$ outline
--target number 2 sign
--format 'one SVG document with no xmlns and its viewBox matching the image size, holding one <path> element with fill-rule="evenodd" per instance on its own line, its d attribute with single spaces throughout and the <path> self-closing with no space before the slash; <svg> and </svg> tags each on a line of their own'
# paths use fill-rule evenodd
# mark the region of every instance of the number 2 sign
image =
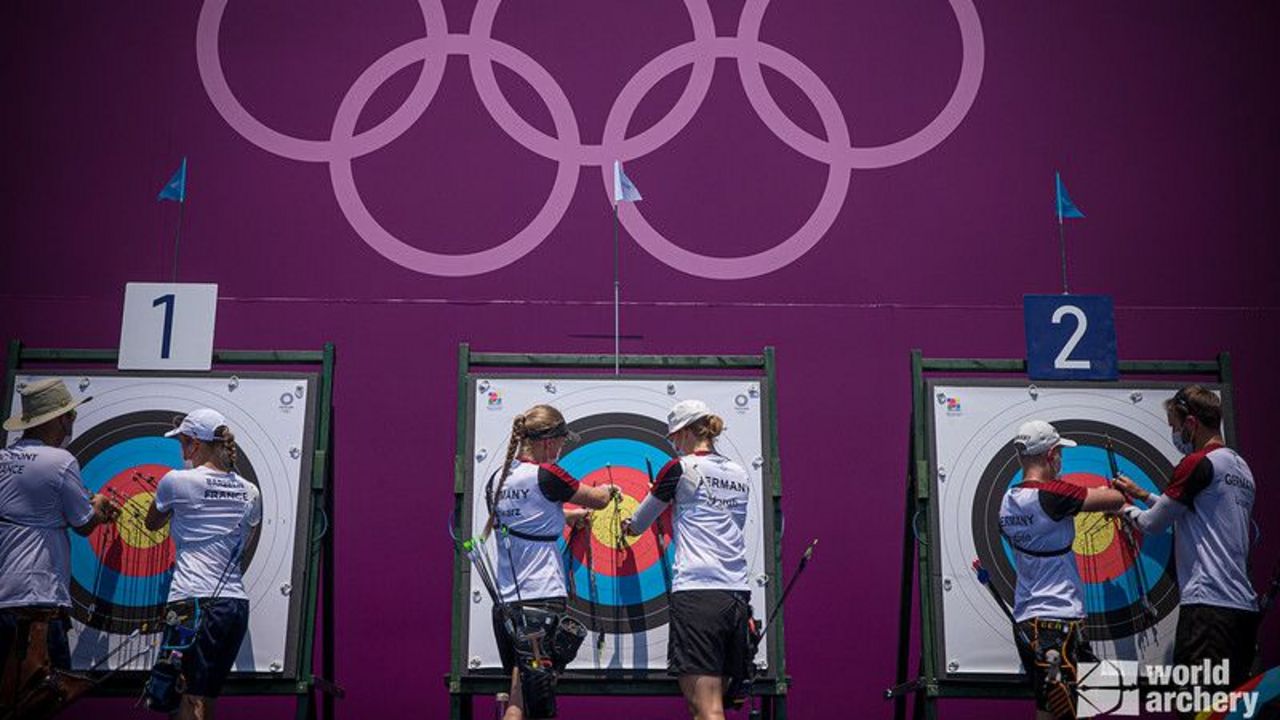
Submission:
<svg viewBox="0 0 1280 720">
<path fill-rule="evenodd" d="M 210 370 L 217 303 L 217 284 L 128 283 L 126 287 L 118 366 L 121 370 Z"/>
<path fill-rule="evenodd" d="M 1025 295 L 1024 300 L 1024 317 L 1026 333 L 1028 376 L 1034 380 L 1114 380 L 1119 378 L 1113 302 L 1111 296 L 1095 295 Z"/>
</svg>

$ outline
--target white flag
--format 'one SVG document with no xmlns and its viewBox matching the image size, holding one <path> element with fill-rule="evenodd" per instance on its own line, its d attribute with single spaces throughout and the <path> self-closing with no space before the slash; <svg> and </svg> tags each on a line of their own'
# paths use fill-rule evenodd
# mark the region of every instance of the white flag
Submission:
<svg viewBox="0 0 1280 720">
<path fill-rule="evenodd" d="M 638 201 L 643 199 L 638 189 L 626 175 L 623 171 L 620 161 L 615 161 L 614 166 L 614 202 L 631 202 Z"/>
</svg>

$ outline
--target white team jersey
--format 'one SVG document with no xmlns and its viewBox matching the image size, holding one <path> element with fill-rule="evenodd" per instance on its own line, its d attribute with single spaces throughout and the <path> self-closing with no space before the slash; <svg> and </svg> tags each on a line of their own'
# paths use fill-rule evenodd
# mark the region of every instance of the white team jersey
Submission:
<svg viewBox="0 0 1280 720">
<path fill-rule="evenodd" d="M 1182 604 L 1200 604 L 1249 610 L 1257 610 L 1255 591 L 1250 583 L 1247 566 L 1250 546 L 1255 485 L 1250 468 L 1234 450 L 1215 444 L 1187 456 L 1178 466 L 1164 494 L 1188 508 L 1174 523 L 1175 560 Z"/>
<path fill-rule="evenodd" d="M 251 529 L 260 523 L 262 512 L 260 492 L 257 487 L 233 472 L 226 473 L 205 467 L 169 471 L 158 482 L 155 499 L 157 510 L 172 513 L 169 530 L 176 552 L 174 573 L 168 596 L 170 602 L 195 598 L 223 597 L 247 599 L 241 574 L 242 554 Z"/>
<path fill-rule="evenodd" d="M 659 501 L 675 502 L 673 528 L 675 556 L 671 591 L 713 590 L 750 591 L 744 534 L 750 491 L 749 477 L 741 466 L 717 454 L 705 453 L 689 455 L 670 462 L 659 472 L 652 491 Z"/>
<path fill-rule="evenodd" d="M 495 520 L 494 535 L 499 589 L 504 602 L 565 597 L 567 593 L 558 540 L 563 534 L 565 523 L 563 504 L 577 492 L 580 483 L 557 465 L 521 461 L 511 471 L 501 489 L 497 488 L 500 476 L 496 473 L 489 482 L 485 493 Z"/>
<path fill-rule="evenodd" d="M 67 450 L 48 446 L 37 440 L 20 440 L 7 448 L 0 449 L 0 607 L 41 606 L 70 607 L 70 545 L 66 528 L 82 526 L 94 516 L 89 493 L 84 487 L 77 461 Z"/>
<path fill-rule="evenodd" d="M 1017 578 L 1013 612 L 1017 623 L 1031 618 L 1078 619 L 1085 616 L 1082 593 L 1082 582 L 1072 548 L 1075 538 L 1074 515 L 1079 513 L 1087 491 L 1083 488 L 1060 481 L 1028 482 L 1013 486 L 1004 494 L 999 515 L 1001 534 L 1013 545 Z"/>
</svg>

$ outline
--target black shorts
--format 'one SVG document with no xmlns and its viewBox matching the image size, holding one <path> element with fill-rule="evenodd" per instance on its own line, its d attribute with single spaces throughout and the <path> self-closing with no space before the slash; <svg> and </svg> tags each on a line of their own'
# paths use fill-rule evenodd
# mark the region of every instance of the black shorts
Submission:
<svg viewBox="0 0 1280 720">
<path fill-rule="evenodd" d="M 511 638 L 504 628 L 502 612 L 498 605 L 494 605 L 492 612 L 492 620 L 494 633 L 504 671 L 509 674 L 514 666 L 516 654 Z M 525 607 L 539 608 L 562 614 L 566 613 L 566 598 L 559 597 L 507 603 L 507 608 L 514 612 Z"/>
<path fill-rule="evenodd" d="M 236 658 L 248 627 L 249 605 L 248 600 L 236 598 L 199 599 L 199 619 L 194 637 L 189 640 L 189 646 L 181 648 L 183 674 L 186 680 L 186 694 L 211 698 L 219 696 Z M 177 612 L 183 625 L 190 627 L 195 607 L 195 601 L 181 601 L 169 604 L 168 609 Z M 182 646 L 177 628 L 169 627 L 165 635 L 165 646 Z"/>
<path fill-rule="evenodd" d="M 1260 615 L 1256 612 L 1208 605 L 1190 604 L 1180 606 L 1174 644 L 1173 661 L 1175 665 L 1201 665 L 1206 658 L 1215 664 L 1224 660 L 1230 660 L 1230 687 L 1216 687 L 1211 689 L 1228 690 L 1237 687 L 1249 678 L 1255 652 L 1255 644 Z"/>
<path fill-rule="evenodd" d="M 750 593 L 746 591 L 704 590 L 671 592 L 669 604 L 670 629 L 668 649 L 668 673 L 675 676 L 698 675 L 741 677 L 754 658 L 749 657 L 750 637 L 749 621 L 751 616 Z"/>
<path fill-rule="evenodd" d="M 1083 632 L 1083 621 L 1046 618 L 1032 618 L 1018 624 L 1014 639 L 1024 667 L 1031 680 L 1037 710 L 1053 713 L 1056 718 L 1075 718 L 1078 699 L 1077 685 L 1079 676 L 1078 666 L 1080 659 L 1094 657 Z M 1052 661 L 1053 653 L 1057 655 L 1057 662 Z"/>
</svg>

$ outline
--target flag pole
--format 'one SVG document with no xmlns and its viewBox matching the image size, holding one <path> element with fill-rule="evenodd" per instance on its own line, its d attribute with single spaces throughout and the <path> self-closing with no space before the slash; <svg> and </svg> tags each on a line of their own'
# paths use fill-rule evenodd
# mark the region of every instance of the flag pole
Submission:
<svg viewBox="0 0 1280 720">
<path fill-rule="evenodd" d="M 1069 295 L 1067 275 L 1067 258 L 1065 240 L 1064 225 L 1061 213 L 1059 211 L 1059 230 L 1061 254 L 1063 292 L 1064 295 Z"/>
<path fill-rule="evenodd" d="M 619 202 L 615 200 L 614 207 L 613 230 L 613 255 L 614 315 L 615 375 L 620 375 L 620 291 L 619 268 L 619 255 L 618 224 Z"/>
<path fill-rule="evenodd" d="M 185 198 L 177 204 L 179 204 L 178 220 L 177 227 L 175 234 L 173 256 L 172 279 L 173 284 L 177 282 L 179 252 L 179 248 L 185 203 Z"/>
</svg>

